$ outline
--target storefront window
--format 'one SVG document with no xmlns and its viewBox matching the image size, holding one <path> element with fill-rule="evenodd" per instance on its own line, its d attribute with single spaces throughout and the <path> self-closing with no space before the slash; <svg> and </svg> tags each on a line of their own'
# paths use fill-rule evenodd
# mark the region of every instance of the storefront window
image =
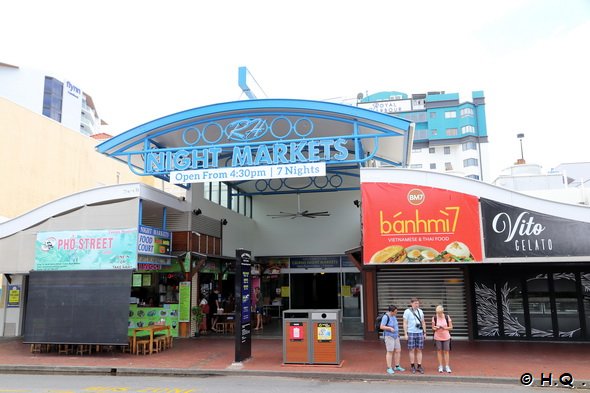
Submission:
<svg viewBox="0 0 590 393">
<path fill-rule="evenodd" d="M 580 275 L 583 294 L 583 304 L 585 316 L 586 326 L 586 338 L 589 339 L 590 337 L 590 272 L 581 272 Z"/>
<path fill-rule="evenodd" d="M 527 285 L 529 312 L 530 316 L 531 332 L 531 337 L 553 337 L 552 312 L 549 289 L 548 274 L 534 274 L 531 276 L 527 277 Z"/>
<path fill-rule="evenodd" d="M 576 288 L 576 275 L 573 273 L 553 273 L 553 283 L 555 294 L 555 302 L 558 326 L 559 337 L 564 337 L 577 338 L 581 337 L 581 328 L 578 305 L 578 298 Z"/>
<path fill-rule="evenodd" d="M 503 281 L 501 288 L 501 294 L 503 315 L 504 335 L 510 337 L 521 337 L 526 336 L 525 319 L 524 315 L 523 298 L 522 285 L 519 278 Z"/>
</svg>

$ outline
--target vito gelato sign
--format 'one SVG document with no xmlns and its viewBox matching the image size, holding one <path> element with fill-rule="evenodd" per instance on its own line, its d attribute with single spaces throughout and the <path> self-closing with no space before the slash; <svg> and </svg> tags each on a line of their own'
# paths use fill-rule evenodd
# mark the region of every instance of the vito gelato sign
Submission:
<svg viewBox="0 0 590 393">
<path fill-rule="evenodd" d="M 590 223 L 583 222 L 566 219 L 481 198 L 481 205 L 484 228 L 485 247 L 486 257 L 491 258 L 529 257 L 590 256 L 590 247 L 586 241 L 579 241 L 590 237 Z"/>
<path fill-rule="evenodd" d="M 133 269 L 137 267 L 137 254 L 138 232 L 136 227 L 127 229 L 93 230 L 46 232 L 38 232 L 35 246 L 35 270 L 95 270 L 118 269 Z"/>
</svg>

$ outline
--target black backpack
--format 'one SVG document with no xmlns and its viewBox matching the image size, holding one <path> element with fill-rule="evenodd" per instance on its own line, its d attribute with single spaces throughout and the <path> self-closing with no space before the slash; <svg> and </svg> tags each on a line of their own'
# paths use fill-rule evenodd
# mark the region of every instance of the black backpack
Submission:
<svg viewBox="0 0 590 393">
<path fill-rule="evenodd" d="M 445 312 L 444 317 L 446 321 L 447 325 L 448 327 L 449 325 L 449 318 L 447 314 Z M 432 320 L 435 325 L 438 321 L 438 319 L 436 315 L 434 315 Z"/>
<path fill-rule="evenodd" d="M 389 316 L 386 311 L 386 313 L 378 315 L 375 320 L 375 331 L 379 333 L 383 331 L 380 329 L 382 319 L 384 315 L 387 316 L 387 323 L 389 323 Z"/>
</svg>

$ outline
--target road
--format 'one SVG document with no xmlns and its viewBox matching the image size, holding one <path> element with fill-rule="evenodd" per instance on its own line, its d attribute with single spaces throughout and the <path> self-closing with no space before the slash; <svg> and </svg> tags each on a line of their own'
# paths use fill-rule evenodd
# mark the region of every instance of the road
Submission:
<svg viewBox="0 0 590 393">
<path fill-rule="evenodd" d="M 152 393 L 216 393 L 220 392 L 265 393 L 314 392 L 329 393 L 357 393 L 364 390 L 379 391 L 395 390 L 396 393 L 413 393 L 425 391 L 435 391 L 439 393 L 466 393 L 479 392 L 484 393 L 507 392 L 531 392 L 539 390 L 548 391 L 546 388 L 528 387 L 516 384 L 509 385 L 501 384 L 484 384 L 461 382 L 428 382 L 397 380 L 393 377 L 388 381 L 348 381 L 258 376 L 217 376 L 183 377 L 129 376 L 57 375 L 20 375 L 0 375 L 0 393 Z"/>
</svg>

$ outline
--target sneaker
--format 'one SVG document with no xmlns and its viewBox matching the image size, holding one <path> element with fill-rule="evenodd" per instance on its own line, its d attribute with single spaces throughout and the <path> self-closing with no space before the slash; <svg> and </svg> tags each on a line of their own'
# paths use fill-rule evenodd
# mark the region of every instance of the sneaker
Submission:
<svg viewBox="0 0 590 393">
<path fill-rule="evenodd" d="M 439 365 L 438 370 L 439 373 L 443 373 L 443 366 L 441 365 Z"/>
<path fill-rule="evenodd" d="M 420 364 L 417 369 L 418 372 L 422 374 L 424 374 L 424 370 L 422 366 Z"/>
<path fill-rule="evenodd" d="M 395 371 L 391 368 L 387 368 L 387 373 L 391 375 L 395 373 Z"/>
<path fill-rule="evenodd" d="M 448 365 L 447 367 L 446 365 L 445 370 L 447 373 L 451 373 L 452 372 L 450 367 Z"/>
<path fill-rule="evenodd" d="M 414 375 L 416 372 L 416 368 L 413 364 L 411 367 L 411 371 Z"/>
<path fill-rule="evenodd" d="M 401 372 L 405 371 L 405 369 L 399 365 L 395 366 L 394 370 L 397 371 Z"/>
</svg>

